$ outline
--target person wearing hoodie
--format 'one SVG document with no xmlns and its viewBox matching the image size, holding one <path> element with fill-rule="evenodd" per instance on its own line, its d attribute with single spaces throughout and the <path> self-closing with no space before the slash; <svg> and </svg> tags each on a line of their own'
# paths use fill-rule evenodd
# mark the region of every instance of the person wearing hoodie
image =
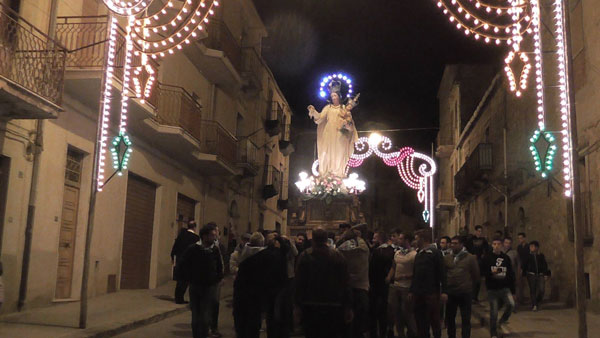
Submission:
<svg viewBox="0 0 600 338">
<path fill-rule="evenodd" d="M 317 228 L 312 232 L 313 246 L 307 249 L 298 257 L 296 271 L 296 283 L 294 292 L 295 308 L 295 315 L 301 319 L 306 338 L 350 338 L 345 334 L 344 325 L 352 321 L 353 314 L 352 307 L 352 293 L 349 281 L 348 265 L 342 254 L 327 245 L 327 232 L 321 228 Z"/>
<path fill-rule="evenodd" d="M 276 298 L 278 291 L 284 283 L 285 267 L 277 253 L 264 247 L 265 239 L 261 233 L 255 232 L 251 237 L 249 242 L 243 250 L 239 258 L 239 269 L 233 287 L 233 308 L 234 324 L 237 338 L 259 338 L 262 316 L 269 308 L 269 302 Z"/>
<path fill-rule="evenodd" d="M 444 256 L 444 262 L 447 273 L 447 281 L 448 301 L 446 305 L 446 322 L 448 338 L 456 338 L 456 323 L 455 319 L 458 308 L 460 308 L 461 318 L 461 330 L 462 338 L 469 338 L 471 331 L 471 314 L 472 304 L 471 299 L 473 286 L 480 278 L 479 265 L 475 256 L 469 253 L 464 246 L 465 238 L 461 236 L 454 236 L 450 242 L 452 253 Z"/>
<path fill-rule="evenodd" d="M 346 230 L 336 245 L 336 249 L 343 255 L 347 262 L 350 278 L 349 283 L 352 291 L 354 319 L 351 325 L 347 325 L 347 337 L 363 337 L 368 329 L 369 303 L 368 291 L 369 289 L 369 248 L 366 242 L 362 237 L 362 233 L 366 233 L 364 225 L 358 225 Z"/>
<path fill-rule="evenodd" d="M 545 290 L 545 282 L 550 276 L 550 272 L 544 255 L 539 252 L 539 242 L 534 240 L 529 243 L 530 253 L 525 259 L 523 266 L 523 274 L 527 279 L 530 291 L 530 296 L 532 304 L 532 311 L 537 311 L 540 304 L 543 299 Z"/>
<path fill-rule="evenodd" d="M 192 245 L 185 251 L 177 269 L 178 276 L 189 283 L 190 306 L 192 315 L 192 329 L 194 338 L 207 338 L 210 324 L 212 308 L 217 299 L 217 288 L 223 277 L 223 262 L 218 248 L 215 244 L 215 240 L 217 235 L 217 231 L 213 224 L 206 224 L 200 231 L 200 240 L 196 244 Z"/>
<path fill-rule="evenodd" d="M 498 324 L 501 325 L 507 322 L 515 306 L 514 300 L 512 296 L 515 292 L 515 276 L 510 257 L 502 252 L 503 242 L 502 238 L 494 238 L 492 245 L 492 252 L 485 256 L 482 263 L 482 273 L 485 277 L 488 296 L 490 307 L 490 333 L 493 338 L 498 338 L 497 328 Z M 506 308 L 498 323 L 497 320 L 500 302 L 506 306 Z"/>
<path fill-rule="evenodd" d="M 409 299 L 414 299 L 414 310 L 419 337 L 428 337 L 430 326 L 433 333 L 434 338 L 441 338 L 441 303 L 445 303 L 448 298 L 446 280 L 447 277 L 442 254 L 432 242 L 432 234 L 430 229 L 422 229 L 415 232 L 415 239 L 417 242 L 418 250 L 414 260 L 413 276 L 410 288 Z"/>
</svg>

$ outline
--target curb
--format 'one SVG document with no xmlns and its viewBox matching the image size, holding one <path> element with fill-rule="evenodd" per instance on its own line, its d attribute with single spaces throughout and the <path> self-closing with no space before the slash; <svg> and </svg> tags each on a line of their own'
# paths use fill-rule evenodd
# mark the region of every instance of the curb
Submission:
<svg viewBox="0 0 600 338">
<path fill-rule="evenodd" d="M 88 338 L 102 338 L 111 337 L 148 325 L 153 324 L 173 316 L 189 311 L 188 305 L 183 307 L 171 310 L 146 318 L 134 321 L 115 328 L 110 329 L 99 332 L 87 334 L 83 337 Z"/>
</svg>

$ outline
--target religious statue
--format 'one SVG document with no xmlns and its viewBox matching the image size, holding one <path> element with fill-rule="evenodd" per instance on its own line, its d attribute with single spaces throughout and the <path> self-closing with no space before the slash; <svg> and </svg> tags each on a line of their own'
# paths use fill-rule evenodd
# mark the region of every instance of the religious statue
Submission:
<svg viewBox="0 0 600 338">
<path fill-rule="evenodd" d="M 346 177 L 346 167 L 348 162 L 354 151 L 354 144 L 358 139 L 358 135 L 352 117 L 351 111 L 357 104 L 359 93 L 354 98 L 350 98 L 346 104 L 343 103 L 341 92 L 341 82 L 335 80 L 330 82 L 328 88 L 330 93 L 331 103 L 325 106 L 320 113 L 311 105 L 307 106 L 309 115 L 318 126 L 317 131 L 317 146 L 319 169 L 319 175 L 324 176 L 330 174 L 342 178 Z"/>
</svg>

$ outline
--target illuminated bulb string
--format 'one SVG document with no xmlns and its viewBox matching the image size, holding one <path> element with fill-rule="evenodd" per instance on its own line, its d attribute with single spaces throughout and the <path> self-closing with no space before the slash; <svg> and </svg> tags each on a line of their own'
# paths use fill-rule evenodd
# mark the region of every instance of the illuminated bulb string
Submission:
<svg viewBox="0 0 600 338">
<path fill-rule="evenodd" d="M 573 170 L 571 161 L 572 155 L 571 132 L 569 92 L 570 88 L 567 80 L 566 53 L 566 35 L 564 29 L 564 10 L 562 0 L 554 0 L 555 35 L 557 42 L 557 53 L 560 97 L 561 135 L 562 136 L 564 192 L 565 196 L 571 197 L 572 193 L 572 174 Z"/>
</svg>

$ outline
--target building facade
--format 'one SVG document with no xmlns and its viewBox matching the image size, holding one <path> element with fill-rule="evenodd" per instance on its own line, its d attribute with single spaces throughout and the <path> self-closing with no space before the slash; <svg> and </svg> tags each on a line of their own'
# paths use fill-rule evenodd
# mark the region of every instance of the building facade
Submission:
<svg viewBox="0 0 600 338">
<path fill-rule="evenodd" d="M 503 72 L 491 66 L 449 65 L 445 69 L 438 94 L 440 114 L 440 129 L 437 140 L 437 155 L 439 166 L 439 183 L 437 189 L 436 204 L 439 234 L 444 235 L 473 232 L 476 225 L 482 225 L 489 239 L 497 229 L 516 238 L 518 232 L 525 232 L 529 240 L 538 240 L 552 270 L 552 277 L 546 289 L 546 297 L 574 304 L 575 295 L 573 227 L 571 202 L 563 196 L 562 160 L 556 157 L 553 171 L 545 179 L 536 171 L 530 148 L 530 139 L 536 127 L 536 103 L 534 90 L 529 90 L 519 99 L 508 91 L 508 84 Z M 592 28 L 599 17 L 593 2 L 584 0 L 573 4 L 570 9 L 571 35 L 577 115 L 579 166 L 576 171 L 580 178 L 581 196 L 580 218 L 584 228 L 585 256 L 585 280 L 590 309 L 598 311 L 600 302 L 600 273 L 597 261 L 599 253 L 597 239 L 600 231 L 598 226 L 600 198 L 600 115 L 593 105 L 598 101 L 600 78 L 595 66 L 600 58 L 598 32 Z M 544 88 L 547 131 L 560 130 L 556 84 L 555 53 L 544 53 Z M 553 46 L 554 37 L 545 29 L 542 42 L 544 46 Z M 542 19 L 552 20 L 549 11 L 542 13 Z"/>
<path fill-rule="evenodd" d="M 291 111 L 270 70 L 261 56 L 261 41 L 267 31 L 250 0 L 223 2 L 206 28 L 207 34 L 193 41 L 182 50 L 155 63 L 157 74 L 152 94 L 147 100 L 130 99 L 128 122 L 133 148 L 127 171 L 111 179 L 97 196 L 91 247 L 89 297 L 130 288 L 153 288 L 172 279 L 171 247 L 180 228 L 191 218 L 202 224 L 213 221 L 219 225 L 225 246 L 242 233 L 259 229 L 287 231 L 287 187 L 290 147 L 288 142 Z M 90 197 L 94 150 L 109 26 L 109 13 L 101 0 L 7 0 L 2 3 L 0 47 L 0 81 L 2 93 L 0 101 L 0 249 L 6 295 L 2 313 L 79 298 Z M 122 86 L 122 68 L 116 65 L 112 91 L 118 97 Z M 116 49 L 124 47 L 124 22 L 120 20 Z M 109 135 L 116 136 L 118 118 L 114 106 Z M 109 166 L 106 177 L 113 172 Z"/>
</svg>

